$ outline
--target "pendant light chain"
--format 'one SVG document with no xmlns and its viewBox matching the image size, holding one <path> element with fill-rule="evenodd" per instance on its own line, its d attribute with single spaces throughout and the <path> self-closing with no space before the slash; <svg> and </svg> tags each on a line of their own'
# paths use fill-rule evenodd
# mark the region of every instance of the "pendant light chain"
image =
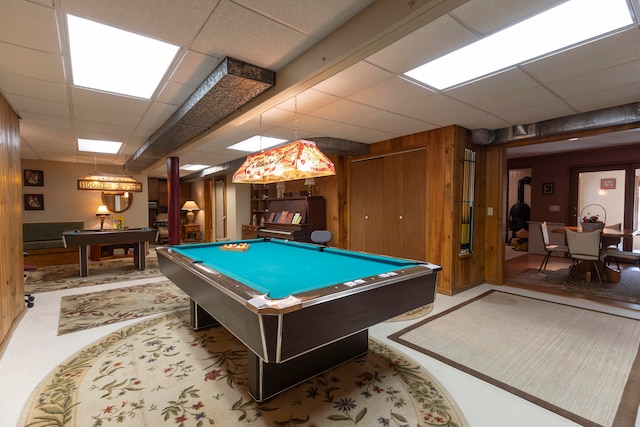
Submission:
<svg viewBox="0 0 640 427">
<path fill-rule="evenodd" d="M 297 100 L 297 96 L 294 96 L 294 141 L 296 141 L 299 139 L 298 132 L 298 115 Z"/>
</svg>

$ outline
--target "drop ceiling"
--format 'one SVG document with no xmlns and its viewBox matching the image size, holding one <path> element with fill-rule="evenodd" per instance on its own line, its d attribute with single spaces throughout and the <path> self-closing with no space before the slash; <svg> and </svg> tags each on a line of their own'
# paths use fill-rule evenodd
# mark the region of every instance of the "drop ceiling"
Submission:
<svg viewBox="0 0 640 427">
<path fill-rule="evenodd" d="M 276 85 L 204 132 L 168 154 L 179 157 L 181 164 L 223 165 L 248 155 L 225 147 L 256 134 L 282 138 L 328 138 L 366 144 L 454 124 L 470 129 L 501 129 L 638 102 L 640 93 L 640 30 L 636 24 L 589 44 L 517 66 L 481 80 L 441 92 L 418 86 L 400 76 L 409 69 L 562 2 L 558 0 L 417 0 L 413 1 L 381 0 L 182 0 L 178 2 L 150 0 L 95 2 L 77 0 L 2 0 L 0 21 L 0 91 L 21 117 L 22 158 L 78 163 L 124 165 L 181 106 L 226 56 L 276 72 Z M 181 50 L 151 100 L 123 97 L 72 86 L 64 14 L 72 14 L 178 45 Z M 96 155 L 77 151 L 77 138 L 120 140 L 125 143 L 118 155 Z M 638 132 L 630 131 L 589 137 L 592 147 L 640 143 Z M 513 158 L 567 149 L 563 142 L 508 149 Z M 164 155 L 141 170 L 152 176 L 167 176 Z"/>
</svg>

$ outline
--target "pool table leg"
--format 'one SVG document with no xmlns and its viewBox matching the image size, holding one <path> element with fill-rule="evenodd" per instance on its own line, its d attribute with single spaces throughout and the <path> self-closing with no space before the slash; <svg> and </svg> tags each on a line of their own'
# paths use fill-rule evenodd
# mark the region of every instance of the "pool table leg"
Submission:
<svg viewBox="0 0 640 427">
<path fill-rule="evenodd" d="M 282 363 L 266 363 L 250 350 L 248 352 L 249 365 L 248 380 L 248 390 L 255 401 L 261 402 L 270 398 L 279 393 L 338 365 L 367 353 L 368 349 L 368 329 L 362 331 Z"/>
<path fill-rule="evenodd" d="M 208 328 L 219 324 L 220 323 L 196 302 L 192 299 L 190 299 L 190 325 L 193 330 L 199 330 Z"/>
</svg>

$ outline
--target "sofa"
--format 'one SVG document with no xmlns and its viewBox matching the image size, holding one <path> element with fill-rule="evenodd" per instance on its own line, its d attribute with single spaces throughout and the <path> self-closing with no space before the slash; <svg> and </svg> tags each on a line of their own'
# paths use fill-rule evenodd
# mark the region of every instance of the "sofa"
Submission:
<svg viewBox="0 0 640 427">
<path fill-rule="evenodd" d="M 65 248 L 62 238 L 62 233 L 66 231 L 73 230 L 84 229 L 84 221 L 67 221 L 65 222 L 27 223 L 23 223 L 23 251 L 29 255 L 25 262 L 26 263 L 36 266 L 56 265 L 74 263 L 78 263 L 78 252 L 77 248 Z"/>
</svg>

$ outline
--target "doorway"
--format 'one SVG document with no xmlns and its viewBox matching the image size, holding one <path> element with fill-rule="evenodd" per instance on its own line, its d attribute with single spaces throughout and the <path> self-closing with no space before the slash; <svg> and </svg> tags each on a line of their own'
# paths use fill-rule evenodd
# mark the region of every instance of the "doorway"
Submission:
<svg viewBox="0 0 640 427">
<path fill-rule="evenodd" d="M 584 217 L 597 217 L 598 221 L 604 222 L 606 227 L 620 223 L 622 228 L 638 230 L 638 209 L 640 193 L 639 187 L 640 165 L 622 164 L 624 165 L 606 165 L 590 167 L 572 168 L 570 176 L 569 210 L 567 224 L 572 225 L 578 225 Z M 634 239 L 624 239 L 623 250 L 631 250 L 640 248 L 640 244 Z"/>
<path fill-rule="evenodd" d="M 227 238 L 227 227 L 226 204 L 226 182 L 224 177 L 217 177 L 214 182 L 214 208 L 215 228 L 214 226 L 215 234 L 215 241 L 223 240 Z"/>
</svg>

